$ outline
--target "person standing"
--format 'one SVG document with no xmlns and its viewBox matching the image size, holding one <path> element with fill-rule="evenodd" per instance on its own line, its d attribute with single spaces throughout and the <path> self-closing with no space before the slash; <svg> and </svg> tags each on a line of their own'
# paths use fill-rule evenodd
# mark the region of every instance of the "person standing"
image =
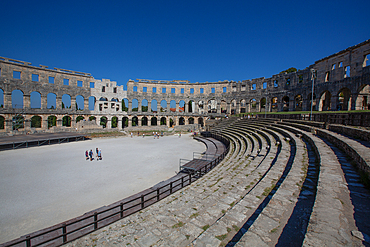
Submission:
<svg viewBox="0 0 370 247">
<path fill-rule="evenodd" d="M 90 159 L 91 162 L 93 158 L 93 151 L 91 149 L 89 153 Z"/>
<path fill-rule="evenodd" d="M 133 133 L 131 131 L 131 138 L 133 138 Z"/>
<path fill-rule="evenodd" d="M 101 148 L 98 152 L 98 159 L 101 160 L 102 160 L 101 152 Z"/>
<path fill-rule="evenodd" d="M 86 160 L 90 159 L 89 158 L 88 150 L 85 151 Z"/>
</svg>

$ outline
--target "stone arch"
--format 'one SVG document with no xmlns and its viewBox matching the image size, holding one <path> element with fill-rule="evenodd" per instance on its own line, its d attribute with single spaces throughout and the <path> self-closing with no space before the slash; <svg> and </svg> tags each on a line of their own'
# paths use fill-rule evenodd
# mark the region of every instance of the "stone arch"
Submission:
<svg viewBox="0 0 370 247">
<path fill-rule="evenodd" d="M 115 98 L 115 97 L 110 100 L 113 102 L 119 102 L 118 98 Z"/>
<path fill-rule="evenodd" d="M 310 92 L 307 96 L 307 102 L 309 102 L 308 109 L 310 111 L 311 111 L 312 97 L 312 92 Z M 312 109 L 313 111 L 317 111 L 316 96 L 315 92 L 313 95 L 313 105 Z"/>
<path fill-rule="evenodd" d="M 202 128 L 204 126 L 204 122 L 202 117 L 199 117 L 198 119 L 198 123 Z"/>
<path fill-rule="evenodd" d="M 294 103 L 294 110 L 297 111 L 302 111 L 303 107 L 302 109 L 303 105 L 303 98 L 301 94 L 299 94 L 295 96 L 294 101 L 295 105 Z"/>
<path fill-rule="evenodd" d="M 136 116 L 134 116 L 131 121 L 132 121 L 132 126 L 138 126 L 138 117 Z"/>
<path fill-rule="evenodd" d="M 148 118 L 144 116 L 143 118 L 142 116 L 141 122 L 141 126 L 147 126 L 148 124 Z"/>
<path fill-rule="evenodd" d="M 246 105 L 247 107 L 246 101 L 247 100 L 244 99 L 240 100 L 240 113 L 246 113 Z"/>
<path fill-rule="evenodd" d="M 89 100 L 89 110 L 94 111 L 95 110 L 96 98 L 94 96 L 90 96 L 88 102 Z"/>
<path fill-rule="evenodd" d="M 32 116 L 31 119 L 31 128 L 41 128 L 42 126 L 42 118 L 40 116 L 36 115 L 34 116 Z"/>
<path fill-rule="evenodd" d="M 227 114 L 227 102 L 225 100 L 221 100 L 221 113 L 226 114 Z"/>
<path fill-rule="evenodd" d="M 5 129 L 5 117 L 0 115 L 0 129 Z"/>
<path fill-rule="evenodd" d="M 262 97 L 260 100 L 260 112 L 264 112 L 268 109 L 266 109 L 267 105 L 267 103 L 266 105 L 267 101 L 266 97 Z"/>
<path fill-rule="evenodd" d="M 167 112 L 167 101 L 166 100 L 162 100 L 160 104 L 161 105 L 160 112 Z"/>
<path fill-rule="evenodd" d="M 185 112 L 185 101 L 184 100 L 180 100 L 179 105 L 179 112 Z"/>
<path fill-rule="evenodd" d="M 151 120 L 151 126 L 157 126 L 157 117 L 152 117 Z"/>
<path fill-rule="evenodd" d="M 192 117 L 191 116 L 188 120 L 188 124 L 194 124 L 194 118 Z"/>
<path fill-rule="evenodd" d="M 179 120 L 179 125 L 185 125 L 185 121 L 184 117 L 180 117 Z"/>
<path fill-rule="evenodd" d="M 160 121 L 160 125 L 167 125 L 167 122 L 166 117 L 161 117 Z"/>
<path fill-rule="evenodd" d="M 4 106 L 4 94 L 3 89 L 0 88 L 0 108 L 3 108 Z"/>
<path fill-rule="evenodd" d="M 127 112 L 128 112 L 129 108 L 128 110 L 129 102 L 127 98 L 123 98 L 122 101 L 122 111 Z"/>
<path fill-rule="evenodd" d="M 111 128 L 117 128 L 118 126 L 118 117 L 114 116 L 111 118 Z"/>
<path fill-rule="evenodd" d="M 24 127 L 24 117 L 21 115 L 19 114 L 12 117 L 13 130 L 23 129 Z"/>
<path fill-rule="evenodd" d="M 171 100 L 170 103 L 170 111 L 172 112 L 176 112 L 176 101 L 175 100 Z"/>
<path fill-rule="evenodd" d="M 151 110 L 150 108 L 151 112 L 157 113 L 158 111 L 158 104 L 157 100 L 153 99 L 151 102 Z"/>
<path fill-rule="evenodd" d="M 212 99 L 208 101 L 207 104 L 208 113 L 217 113 L 217 101 L 214 99 Z"/>
<path fill-rule="evenodd" d="M 278 110 L 278 99 L 277 97 L 273 97 L 271 100 L 271 112 L 277 112 Z"/>
<path fill-rule="evenodd" d="M 56 94 L 52 93 L 48 93 L 47 96 L 47 108 L 50 109 L 56 109 Z"/>
<path fill-rule="evenodd" d="M 331 93 L 329 91 L 325 91 L 321 94 L 319 102 L 319 111 L 327 111 L 331 109 Z"/>
<path fill-rule="evenodd" d="M 50 115 L 50 117 L 49 115 L 47 119 L 48 123 L 48 128 L 53 128 L 51 127 L 56 126 L 57 120 L 56 116 L 52 115 Z"/>
<path fill-rule="evenodd" d="M 89 118 L 89 121 L 94 121 L 92 120 L 96 121 L 96 117 L 94 116 L 89 116 L 88 120 Z"/>
<path fill-rule="evenodd" d="M 71 127 L 71 121 L 72 123 L 71 118 L 71 117 L 67 115 L 65 116 L 63 116 L 62 121 L 62 126 Z"/>
<path fill-rule="evenodd" d="M 204 112 L 205 102 L 203 100 L 199 100 L 198 103 L 198 112 L 199 114 L 203 114 Z"/>
<path fill-rule="evenodd" d="M 232 115 L 236 114 L 236 109 L 237 103 L 236 99 L 232 99 L 234 100 L 231 100 L 231 110 L 230 114 Z"/>
<path fill-rule="evenodd" d="M 80 116 L 82 115 L 76 117 L 76 123 L 80 121 L 83 121 L 85 119 L 84 116 Z"/>
<path fill-rule="evenodd" d="M 188 111 L 189 113 L 193 113 L 195 111 L 194 107 L 195 109 L 195 104 L 193 100 L 190 100 L 188 103 Z"/>
<path fill-rule="evenodd" d="M 283 109 L 281 110 L 285 111 L 289 111 L 289 98 L 288 96 L 284 96 L 282 99 Z"/>
<path fill-rule="evenodd" d="M 17 90 L 13 90 L 11 95 L 12 101 L 12 108 L 23 108 L 23 96 L 24 94 L 22 90 L 16 89 Z"/>
<path fill-rule="evenodd" d="M 36 91 L 34 91 L 30 93 L 30 108 L 34 108 L 39 109 L 41 108 L 41 94 L 38 92 Z"/>
<path fill-rule="evenodd" d="M 366 85 L 361 85 L 359 88 L 355 103 L 355 109 L 358 110 L 370 110 L 370 85 L 364 84 Z"/>
<path fill-rule="evenodd" d="M 105 128 L 107 127 L 107 123 L 108 121 L 107 117 L 103 116 L 100 118 L 100 125 L 102 125 L 104 129 Z"/>
<path fill-rule="evenodd" d="M 148 112 L 148 100 L 144 99 L 143 99 L 141 103 L 141 111 L 144 112 Z"/>
<path fill-rule="evenodd" d="M 257 110 L 257 100 L 253 98 L 253 99 L 250 100 L 250 106 L 251 112 L 256 112 Z"/>
<path fill-rule="evenodd" d="M 68 94 L 64 94 L 62 97 L 62 109 L 67 108 L 71 108 L 71 96 Z"/>
<path fill-rule="evenodd" d="M 76 98 L 76 110 L 84 110 L 84 97 L 81 95 L 77 95 Z"/>
<path fill-rule="evenodd" d="M 338 92 L 337 97 L 337 103 L 336 110 L 344 110 L 346 111 L 351 109 L 351 91 L 347 88 L 343 88 Z"/>
<path fill-rule="evenodd" d="M 138 111 L 138 100 L 137 99 L 133 99 L 132 102 L 132 106 L 131 111 L 136 112 Z"/>
<path fill-rule="evenodd" d="M 124 128 L 129 126 L 128 120 L 129 121 L 128 117 L 123 117 L 122 120 L 122 126 L 123 130 Z"/>
</svg>

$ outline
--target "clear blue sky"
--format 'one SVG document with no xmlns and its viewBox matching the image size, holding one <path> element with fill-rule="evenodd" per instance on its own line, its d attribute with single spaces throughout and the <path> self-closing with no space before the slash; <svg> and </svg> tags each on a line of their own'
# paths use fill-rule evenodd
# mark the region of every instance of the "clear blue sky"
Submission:
<svg viewBox="0 0 370 247">
<path fill-rule="evenodd" d="M 141 79 L 188 80 L 195 82 L 230 80 L 237 81 L 262 77 L 268 77 L 290 67 L 302 69 L 322 58 L 370 38 L 370 0 L 336 1 L 327 0 L 315 1 L 148 1 L 12 1 L 2 1 L 0 20 L 0 56 L 27 61 L 37 66 L 41 64 L 61 68 L 91 73 L 97 79 L 106 78 L 117 81 L 119 85 L 125 85 L 128 79 Z"/>
</svg>

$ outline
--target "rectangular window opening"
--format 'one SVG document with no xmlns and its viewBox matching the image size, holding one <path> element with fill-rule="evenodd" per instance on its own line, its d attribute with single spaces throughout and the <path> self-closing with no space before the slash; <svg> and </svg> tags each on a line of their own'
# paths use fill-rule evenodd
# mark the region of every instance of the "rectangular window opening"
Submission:
<svg viewBox="0 0 370 247">
<path fill-rule="evenodd" d="M 286 81 L 286 85 L 290 85 L 290 78 L 287 78 Z"/>
<path fill-rule="evenodd" d="M 117 93 L 117 88 L 115 86 L 113 89 L 113 93 Z"/>
<path fill-rule="evenodd" d="M 338 68 L 341 68 L 343 65 L 343 63 L 341 62 L 338 63 Z"/>
<path fill-rule="evenodd" d="M 63 79 L 63 84 L 65 85 L 69 85 L 69 79 Z"/>
<path fill-rule="evenodd" d="M 102 92 L 105 92 L 105 86 L 102 86 Z"/>
<path fill-rule="evenodd" d="M 55 78 L 53 77 L 49 77 L 49 83 L 54 84 L 54 82 Z"/>
<path fill-rule="evenodd" d="M 304 82 L 303 81 L 303 75 L 300 75 L 298 76 L 299 82 L 300 83 Z"/>
<path fill-rule="evenodd" d="M 147 92 L 147 87 L 143 87 L 143 92 Z"/>
<path fill-rule="evenodd" d="M 366 54 L 368 55 L 365 55 L 364 59 L 363 66 L 364 67 L 370 66 L 370 54 Z"/>
<path fill-rule="evenodd" d="M 267 87 L 267 82 L 263 82 L 263 89 L 266 89 Z"/>
<path fill-rule="evenodd" d="M 83 81 L 77 81 L 77 87 L 83 87 Z"/>
<path fill-rule="evenodd" d="M 251 90 L 256 90 L 256 84 L 252 84 Z"/>
<path fill-rule="evenodd" d="M 133 92 L 137 92 L 137 86 L 134 86 L 133 88 Z"/>
<path fill-rule="evenodd" d="M 226 87 L 223 87 L 223 92 L 226 93 L 227 91 Z"/>
<path fill-rule="evenodd" d="M 94 82 L 90 82 L 90 88 L 94 88 L 95 84 L 94 86 Z"/>
<path fill-rule="evenodd" d="M 345 73 L 344 77 L 346 78 L 350 77 L 350 66 L 346 66 L 345 69 Z"/>
<path fill-rule="evenodd" d="M 246 85 L 241 85 L 241 91 L 246 91 Z"/>
<path fill-rule="evenodd" d="M 332 66 L 332 70 L 334 70 L 336 68 L 336 64 L 333 64 Z"/>
<path fill-rule="evenodd" d="M 39 75 L 37 74 L 32 74 L 32 81 L 37 82 L 39 81 Z"/>
<path fill-rule="evenodd" d="M 232 88 L 232 92 L 236 92 L 236 86 L 233 86 Z"/>
<path fill-rule="evenodd" d="M 325 77 L 325 82 L 328 82 L 330 79 L 330 72 L 328 72 L 330 71 L 326 72 Z"/>
<path fill-rule="evenodd" d="M 215 88 L 211 88 L 211 93 L 215 93 Z"/>
<path fill-rule="evenodd" d="M 21 79 L 21 72 L 19 71 L 13 71 L 13 78 L 16 79 Z"/>
<path fill-rule="evenodd" d="M 174 94 L 175 94 L 176 91 L 175 88 L 171 88 L 171 93 Z"/>
<path fill-rule="evenodd" d="M 181 88 L 181 94 L 184 94 L 184 88 Z"/>
<path fill-rule="evenodd" d="M 192 87 L 190 90 L 190 94 L 194 94 L 194 89 Z"/>
<path fill-rule="evenodd" d="M 204 89 L 202 88 L 200 88 L 200 94 L 203 94 L 204 93 Z"/>
<path fill-rule="evenodd" d="M 153 87 L 152 90 L 153 93 L 156 93 L 156 87 Z"/>
<path fill-rule="evenodd" d="M 166 88 L 162 88 L 162 93 L 166 93 Z"/>
</svg>

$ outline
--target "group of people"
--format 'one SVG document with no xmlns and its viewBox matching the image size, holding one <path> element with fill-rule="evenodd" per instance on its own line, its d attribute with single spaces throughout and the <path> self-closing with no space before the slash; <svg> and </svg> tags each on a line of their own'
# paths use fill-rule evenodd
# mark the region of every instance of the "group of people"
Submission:
<svg viewBox="0 0 370 247">
<path fill-rule="evenodd" d="M 86 160 L 89 160 L 90 158 L 90 161 L 94 160 L 94 151 L 93 153 L 92 148 L 90 151 L 86 150 L 85 152 Z M 98 160 L 102 160 L 101 149 L 96 148 L 96 158 L 97 162 Z"/>
<path fill-rule="evenodd" d="M 163 137 L 163 132 L 162 132 L 159 134 L 158 132 L 153 132 L 153 136 L 155 140 L 157 138 L 158 140 L 160 135 Z M 133 133 L 131 131 L 130 135 L 132 139 L 133 137 Z M 143 138 L 145 137 L 145 133 L 142 134 Z M 140 134 L 138 131 L 137 135 L 140 136 Z"/>
</svg>

